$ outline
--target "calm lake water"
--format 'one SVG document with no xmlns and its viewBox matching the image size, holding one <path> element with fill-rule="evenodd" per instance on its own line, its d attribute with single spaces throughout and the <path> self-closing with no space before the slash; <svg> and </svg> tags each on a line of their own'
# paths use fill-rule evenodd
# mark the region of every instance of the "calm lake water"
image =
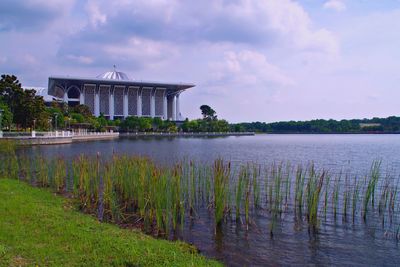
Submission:
<svg viewBox="0 0 400 267">
<path fill-rule="evenodd" d="M 326 168 L 332 173 L 350 173 L 362 176 L 368 172 L 374 160 L 382 160 L 382 171 L 394 174 L 394 179 L 398 179 L 400 172 L 400 135 L 255 135 L 257 136 L 206 138 L 122 138 L 111 141 L 101 141 L 51 146 L 30 147 L 23 150 L 28 153 L 40 152 L 49 157 L 61 155 L 67 158 L 73 158 L 80 154 L 95 154 L 99 151 L 103 157 L 109 157 L 113 153 L 148 156 L 158 163 L 168 165 L 184 158 L 205 162 L 211 162 L 217 158 L 223 158 L 235 164 L 250 162 L 265 164 L 288 161 L 292 164 L 306 164 L 313 161 L 317 168 Z M 197 246 L 203 254 L 219 259 L 229 265 L 237 266 L 250 265 L 284 265 L 301 264 L 334 265 L 400 265 L 400 250 L 398 242 L 391 234 L 381 228 L 378 221 L 371 221 L 367 223 L 342 223 L 341 219 L 336 222 L 321 220 L 319 233 L 312 235 L 307 231 L 306 223 L 296 222 L 292 214 L 283 214 L 284 223 L 278 223 L 274 238 L 269 237 L 269 213 L 262 213 L 254 219 L 256 223 L 248 229 L 232 220 L 223 225 L 221 233 L 215 234 L 212 226 L 212 219 L 206 209 L 198 213 L 198 219 L 192 222 L 187 220 L 182 234 L 178 237 Z"/>
</svg>

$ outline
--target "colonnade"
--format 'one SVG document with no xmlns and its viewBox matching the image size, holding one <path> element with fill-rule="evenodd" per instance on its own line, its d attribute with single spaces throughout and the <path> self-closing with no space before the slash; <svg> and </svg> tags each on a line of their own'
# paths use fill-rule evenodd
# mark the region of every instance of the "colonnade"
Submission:
<svg viewBox="0 0 400 267">
<path fill-rule="evenodd" d="M 121 86 L 101 85 L 108 88 L 108 114 L 104 114 L 112 120 L 116 117 L 121 117 L 121 115 L 125 118 L 129 116 L 148 117 L 154 118 L 159 117 L 165 120 L 169 119 L 173 121 L 181 120 L 180 113 L 180 103 L 179 96 L 182 91 L 177 91 L 167 90 L 166 88 L 150 87 L 133 88 L 125 86 Z M 100 90 L 100 85 L 91 84 L 89 85 L 83 85 L 79 88 L 78 86 L 70 86 L 64 89 L 64 95 L 63 100 L 67 103 L 73 102 L 87 105 L 91 108 L 93 115 L 97 117 L 100 116 L 101 111 L 100 104 L 101 99 Z M 130 106 L 135 104 L 129 102 L 129 90 L 135 90 L 136 94 L 136 114 L 129 114 Z M 85 90 L 87 90 L 87 86 L 92 86 L 92 90 L 94 89 L 93 99 L 88 100 L 84 98 L 92 95 L 85 95 Z M 122 104 L 120 99 L 116 100 L 115 95 L 115 91 L 119 86 L 123 91 Z M 143 102 L 143 93 L 145 89 L 150 91 L 149 104 L 147 101 Z M 79 97 L 76 98 L 77 94 L 72 97 L 68 97 L 70 90 L 79 90 Z M 162 101 L 156 102 L 156 92 L 162 92 Z M 150 109 L 150 114 L 144 114 L 144 105 L 149 105 Z M 116 109 L 121 110 L 119 105 L 122 105 L 122 114 L 116 114 Z M 161 110 L 161 113 L 156 114 L 156 104 L 157 106 L 157 110 Z"/>
</svg>

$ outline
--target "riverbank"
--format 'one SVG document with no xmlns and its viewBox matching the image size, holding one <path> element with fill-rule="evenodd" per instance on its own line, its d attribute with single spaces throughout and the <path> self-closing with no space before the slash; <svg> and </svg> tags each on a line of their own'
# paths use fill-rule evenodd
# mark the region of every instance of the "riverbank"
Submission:
<svg viewBox="0 0 400 267">
<path fill-rule="evenodd" d="M 47 190 L 35 188 L 16 180 L 0 179 L 0 266 L 80 266 L 84 265 L 97 266 L 200 266 L 220 265 L 216 262 L 209 260 L 198 254 L 194 248 L 182 242 L 172 242 L 164 240 L 158 240 L 134 230 L 121 229 L 116 226 L 105 223 L 100 223 L 94 218 L 74 210 L 71 200 L 53 194 Z"/>
<path fill-rule="evenodd" d="M 34 132 L 29 135 L 15 135 L 5 136 L 1 139 L 7 140 L 11 140 L 16 142 L 20 145 L 50 145 L 69 144 L 75 142 L 97 141 L 102 140 L 110 140 L 115 139 L 119 137 L 119 133 L 109 132 L 95 132 L 91 133 L 79 134 L 68 132 L 61 131 L 59 132 L 48 132 L 36 133 Z"/>
</svg>

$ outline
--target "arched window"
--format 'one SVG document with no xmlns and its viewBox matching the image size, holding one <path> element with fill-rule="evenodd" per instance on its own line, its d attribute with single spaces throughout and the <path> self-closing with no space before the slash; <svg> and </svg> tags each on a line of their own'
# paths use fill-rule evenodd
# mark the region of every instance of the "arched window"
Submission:
<svg viewBox="0 0 400 267">
<path fill-rule="evenodd" d="M 79 99 L 80 95 L 80 91 L 77 89 L 79 88 L 73 87 L 69 89 L 68 92 L 68 98 L 71 99 L 71 98 L 74 99 Z"/>
</svg>

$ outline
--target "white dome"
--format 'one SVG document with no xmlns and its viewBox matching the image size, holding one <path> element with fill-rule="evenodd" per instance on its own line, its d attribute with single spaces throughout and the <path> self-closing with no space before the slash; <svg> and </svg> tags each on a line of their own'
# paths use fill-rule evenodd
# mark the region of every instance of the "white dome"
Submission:
<svg viewBox="0 0 400 267">
<path fill-rule="evenodd" d="M 102 79 L 119 80 L 131 80 L 127 74 L 123 72 L 117 71 L 115 70 L 115 66 L 113 71 L 109 71 L 101 74 L 97 76 L 97 78 Z"/>
</svg>

